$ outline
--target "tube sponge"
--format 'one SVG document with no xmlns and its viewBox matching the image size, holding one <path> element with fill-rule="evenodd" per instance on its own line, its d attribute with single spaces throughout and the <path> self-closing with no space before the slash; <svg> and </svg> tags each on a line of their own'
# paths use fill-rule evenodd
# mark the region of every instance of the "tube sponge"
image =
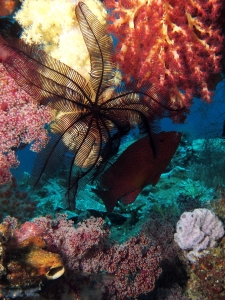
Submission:
<svg viewBox="0 0 225 300">
<path fill-rule="evenodd" d="M 216 246 L 216 241 L 221 238 L 224 234 L 224 228 L 223 224 L 215 214 L 207 209 L 203 208 L 201 209 L 196 209 L 192 212 L 184 212 L 181 216 L 176 226 L 176 232 L 174 235 L 174 240 L 177 242 L 181 249 L 185 250 L 184 254 L 188 260 L 192 262 L 196 262 L 197 258 L 203 256 L 207 253 L 206 249 L 212 247 Z"/>
</svg>

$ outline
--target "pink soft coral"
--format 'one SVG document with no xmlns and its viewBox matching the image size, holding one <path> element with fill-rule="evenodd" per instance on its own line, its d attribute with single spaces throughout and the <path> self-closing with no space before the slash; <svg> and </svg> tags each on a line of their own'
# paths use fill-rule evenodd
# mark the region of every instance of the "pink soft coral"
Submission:
<svg viewBox="0 0 225 300">
<path fill-rule="evenodd" d="M 185 1 L 173 0 L 121 0 L 115 1 L 109 0 L 105 0 L 105 5 L 109 11 L 109 15 L 108 19 L 109 23 L 108 30 L 118 38 L 118 43 L 115 58 L 122 70 L 124 75 L 124 79 L 128 82 L 132 79 L 137 79 L 143 81 L 149 81 L 155 85 L 155 87 L 162 91 L 169 90 L 170 96 L 175 102 L 189 108 L 193 96 L 201 96 L 205 101 L 210 101 L 211 95 L 209 89 L 209 85 L 212 78 L 210 76 L 219 72 L 220 56 L 218 55 L 221 51 L 223 44 L 223 38 L 218 28 L 217 21 L 221 8 L 222 0 L 211 0 L 207 1 L 201 0 L 193 1 L 189 0 Z"/>
<path fill-rule="evenodd" d="M 50 109 L 43 106 L 39 106 L 29 95 L 22 90 L 8 74 L 2 64 L 0 64 L 0 184 L 4 184 L 11 180 L 11 175 L 10 168 L 16 168 L 19 163 L 14 150 L 22 144 L 29 144 L 33 142 L 30 148 L 34 151 L 38 151 L 43 147 L 44 147 L 48 139 L 47 132 L 44 128 L 44 124 L 51 122 L 51 114 Z"/>
<path fill-rule="evenodd" d="M 65 215 L 59 215 L 55 221 L 50 217 L 44 217 L 36 218 L 31 222 L 26 222 L 19 228 L 14 231 L 14 240 L 20 243 L 25 239 L 37 236 L 42 236 L 46 243 L 48 251 L 58 253 L 63 259 L 64 265 L 66 269 L 66 280 L 77 299 L 85 299 L 85 294 L 91 291 L 94 292 L 97 288 L 99 296 L 98 299 L 102 297 L 105 299 L 126 299 L 147 293 L 153 289 L 155 285 L 155 281 L 159 276 L 161 272 L 159 265 L 161 258 L 161 252 L 158 246 L 151 246 L 151 240 L 143 234 L 131 238 L 126 242 L 120 245 L 114 243 L 110 243 L 108 239 L 110 232 L 102 218 L 93 218 L 88 219 L 74 227 L 73 222 L 67 221 Z M 60 299 L 60 294 L 56 294 L 54 299 Z M 55 290 L 58 293 L 57 286 Z"/>
</svg>

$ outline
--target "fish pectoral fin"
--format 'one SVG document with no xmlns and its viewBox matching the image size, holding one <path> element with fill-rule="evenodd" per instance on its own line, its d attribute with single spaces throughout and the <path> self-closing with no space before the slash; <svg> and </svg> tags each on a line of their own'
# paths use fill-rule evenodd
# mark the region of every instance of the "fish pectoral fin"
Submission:
<svg viewBox="0 0 225 300">
<path fill-rule="evenodd" d="M 155 186 L 159 180 L 161 175 L 162 174 L 158 174 L 151 180 L 150 184 L 151 182 L 152 186 Z"/>
<path fill-rule="evenodd" d="M 107 212 L 112 212 L 117 203 L 119 199 L 119 197 L 118 197 L 113 189 L 104 190 L 96 188 L 92 188 L 92 190 L 96 195 L 102 199 L 105 205 Z"/>
<path fill-rule="evenodd" d="M 135 189 L 137 190 L 133 191 L 130 193 L 123 196 L 122 196 L 120 200 L 122 201 L 122 203 L 126 205 L 129 204 L 133 203 L 140 192 L 141 192 L 142 188 L 138 188 L 140 189 Z"/>
</svg>

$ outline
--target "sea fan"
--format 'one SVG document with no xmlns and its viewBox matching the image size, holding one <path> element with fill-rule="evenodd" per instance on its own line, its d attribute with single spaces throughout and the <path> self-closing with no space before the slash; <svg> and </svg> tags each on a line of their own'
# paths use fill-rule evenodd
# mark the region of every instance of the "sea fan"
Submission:
<svg viewBox="0 0 225 300">
<path fill-rule="evenodd" d="M 55 119 L 51 127 L 51 137 L 47 146 L 38 155 L 32 172 L 32 182 L 35 187 L 38 183 L 42 183 L 41 178 L 46 179 L 52 177 L 55 172 L 63 169 L 68 191 L 69 207 L 74 210 L 75 206 L 74 200 L 77 189 L 95 178 L 101 173 L 108 161 L 118 150 L 122 137 L 128 133 L 133 126 L 137 124 L 141 130 L 149 135 L 151 145 L 154 152 L 154 145 L 152 137 L 152 129 L 149 122 L 156 118 L 161 118 L 167 111 L 169 115 L 178 114 L 178 110 L 174 111 L 169 109 L 170 104 L 168 98 L 162 99 L 150 84 L 142 85 L 141 91 L 137 89 L 138 83 L 128 87 L 123 84 L 115 85 L 116 69 L 111 59 L 113 52 L 113 43 L 111 37 L 107 34 L 106 29 L 84 3 L 80 2 L 77 6 L 75 11 L 83 37 L 89 52 L 91 64 L 90 81 L 88 82 L 77 72 L 66 65 L 51 57 L 44 52 L 37 46 L 30 46 L 21 41 L 7 39 L 3 46 L 0 46 L 7 54 L 3 60 L 4 65 L 10 74 L 24 90 L 42 104 L 50 106 L 55 112 Z M 142 101 L 142 97 L 148 97 L 147 105 Z"/>
</svg>

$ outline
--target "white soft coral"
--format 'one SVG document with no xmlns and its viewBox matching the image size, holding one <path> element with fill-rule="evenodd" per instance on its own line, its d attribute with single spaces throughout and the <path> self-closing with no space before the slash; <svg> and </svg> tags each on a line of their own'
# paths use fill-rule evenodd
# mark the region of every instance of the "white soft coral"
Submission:
<svg viewBox="0 0 225 300">
<path fill-rule="evenodd" d="M 34 43 L 43 45 L 46 52 L 55 58 L 75 69 L 83 75 L 87 79 L 89 78 L 90 64 L 89 55 L 77 22 L 75 12 L 75 7 L 79 1 L 71 0 L 23 0 L 21 8 L 16 15 L 15 18 L 24 29 L 22 37 L 25 42 L 30 44 Z M 96 0 L 83 0 L 93 13 L 98 17 L 99 20 L 103 25 L 106 21 L 106 11 L 100 1 Z"/>
</svg>

